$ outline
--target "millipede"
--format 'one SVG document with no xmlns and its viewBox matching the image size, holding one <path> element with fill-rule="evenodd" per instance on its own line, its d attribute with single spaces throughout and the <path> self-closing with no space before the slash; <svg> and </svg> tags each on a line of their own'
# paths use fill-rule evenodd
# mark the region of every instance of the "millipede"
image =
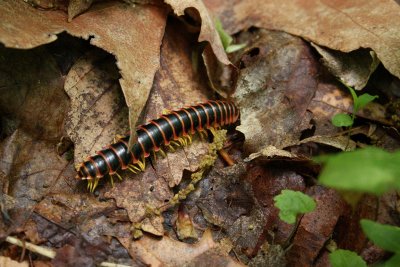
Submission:
<svg viewBox="0 0 400 267">
<path fill-rule="evenodd" d="M 88 180 L 88 186 L 91 191 L 97 186 L 98 180 L 107 175 L 111 176 L 115 174 L 121 179 L 117 171 L 128 169 L 134 172 L 145 170 L 145 158 L 149 157 L 152 152 L 157 152 L 164 146 L 169 146 L 171 142 L 175 142 L 189 137 L 197 132 L 203 132 L 211 128 L 217 128 L 230 125 L 235 124 L 239 118 L 239 110 L 232 102 L 220 100 L 211 100 L 204 103 L 171 111 L 168 114 L 162 115 L 157 119 L 151 120 L 146 124 L 139 126 L 137 130 L 137 141 L 130 150 L 128 144 L 130 136 L 121 137 L 114 143 L 99 151 L 78 166 L 78 173 L 76 177 L 83 180 Z"/>
</svg>

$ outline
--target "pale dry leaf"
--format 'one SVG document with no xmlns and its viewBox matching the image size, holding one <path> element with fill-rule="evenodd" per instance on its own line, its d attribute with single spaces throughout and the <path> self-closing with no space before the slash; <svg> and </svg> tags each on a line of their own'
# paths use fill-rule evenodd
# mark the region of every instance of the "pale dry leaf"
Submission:
<svg viewBox="0 0 400 267">
<path fill-rule="evenodd" d="M 356 147 L 356 143 L 352 140 L 351 140 L 349 136 L 320 136 L 316 135 L 302 140 L 297 144 L 303 144 L 309 142 L 313 142 L 326 145 L 337 148 L 343 151 L 351 151 L 355 149 Z"/>
<path fill-rule="evenodd" d="M 325 0 L 297 1 L 286 0 L 280 1 L 267 0 L 231 1 L 222 1 L 204 0 L 207 7 L 221 18 L 222 23 L 229 33 L 235 33 L 253 26 L 257 27 L 284 31 L 302 37 L 319 45 L 344 52 L 348 52 L 363 48 L 371 48 L 383 64 L 392 74 L 400 78 L 400 52 L 398 48 L 400 44 L 400 22 L 398 18 L 400 13 L 400 5 L 394 1 L 388 0 L 378 0 L 368 1 L 364 0 L 348 1 L 329 1 Z"/>
<path fill-rule="evenodd" d="M 347 53 L 336 51 L 319 46 L 315 44 L 311 43 L 311 44 L 317 51 L 322 57 L 322 61 L 325 66 L 329 69 L 332 74 L 339 78 L 342 82 L 348 86 L 352 87 L 357 90 L 363 89 L 367 83 L 371 75 L 376 69 L 380 62 L 376 55 L 375 51 L 367 50 L 358 50 Z"/>
<path fill-rule="evenodd" d="M 190 264 L 194 260 L 201 255 L 209 252 L 213 255 L 221 256 L 224 260 L 225 266 L 244 266 L 232 260 L 228 255 L 220 255 L 216 249 L 218 244 L 214 242 L 211 232 L 208 230 L 204 232 L 203 236 L 199 242 L 195 244 L 189 244 L 174 240 L 169 237 L 165 236 L 160 240 L 155 239 L 144 235 L 140 240 L 134 241 L 128 238 L 119 238 L 120 242 L 127 248 L 131 256 L 138 261 L 153 266 L 182 266 Z"/>
<path fill-rule="evenodd" d="M 268 157 L 266 158 L 276 157 L 293 158 L 297 156 L 285 150 L 279 149 L 275 147 L 270 145 L 263 148 L 258 152 L 250 154 L 244 161 L 246 162 L 251 161 L 259 157 Z"/>
<path fill-rule="evenodd" d="M 66 77 L 64 87 L 66 92 L 70 98 L 71 107 L 65 122 L 65 128 L 68 135 L 75 144 L 75 162 L 78 163 L 86 160 L 87 156 L 91 155 L 113 141 L 117 134 L 123 135 L 128 132 L 128 109 L 125 103 L 118 81 L 118 71 L 111 57 L 102 51 L 95 50 L 90 52 L 74 63 Z"/>
<path fill-rule="evenodd" d="M 3 256 L 0 256 L 0 266 L 7 267 L 27 267 L 29 266 L 29 262 L 27 261 L 23 261 L 21 262 L 13 260 L 11 258 Z"/>
</svg>

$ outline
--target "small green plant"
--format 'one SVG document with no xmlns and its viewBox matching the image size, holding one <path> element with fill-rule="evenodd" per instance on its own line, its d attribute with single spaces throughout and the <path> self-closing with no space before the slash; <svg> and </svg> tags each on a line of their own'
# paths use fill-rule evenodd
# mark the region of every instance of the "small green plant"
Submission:
<svg viewBox="0 0 400 267">
<path fill-rule="evenodd" d="M 325 164 L 318 181 L 322 184 L 336 189 L 364 193 L 371 193 L 376 195 L 380 195 L 390 190 L 395 190 L 400 188 L 400 151 L 394 153 L 390 153 L 375 147 L 369 147 L 350 152 L 344 152 L 334 155 L 321 157 L 316 160 Z M 363 231 L 370 240 L 375 244 L 385 250 L 395 254 L 381 266 L 389 267 L 400 266 L 400 228 L 395 226 L 385 225 L 369 220 L 361 220 L 361 224 Z M 336 250 L 330 254 L 330 261 L 333 267 L 358 266 L 366 266 L 366 264 L 358 255 L 353 252 L 344 250 Z"/>
<path fill-rule="evenodd" d="M 354 105 L 352 114 L 350 115 L 346 113 L 340 113 L 335 115 L 332 119 L 332 124 L 337 127 L 351 127 L 354 123 L 354 121 L 356 116 L 355 114 L 369 103 L 373 101 L 375 99 L 379 97 L 377 96 L 373 96 L 367 93 L 358 96 L 353 88 L 348 86 L 344 84 L 348 89 L 350 92 L 352 96 Z"/>
<path fill-rule="evenodd" d="M 390 225 L 386 225 L 382 224 L 366 219 L 362 219 L 360 223 L 363 230 L 367 237 L 375 244 L 386 251 L 393 252 L 394 254 L 386 263 L 385 261 L 385 266 L 400 266 L 400 227 Z"/>
<path fill-rule="evenodd" d="M 221 40 L 221 41 L 226 53 L 232 53 L 237 51 L 245 47 L 246 46 L 245 42 L 244 44 L 232 44 L 233 40 L 233 38 L 223 29 L 221 21 L 217 18 L 215 21 L 215 26 Z"/>
<path fill-rule="evenodd" d="M 314 199 L 307 195 L 301 192 L 290 190 L 282 190 L 281 194 L 274 197 L 275 205 L 280 210 L 279 215 L 280 219 L 285 222 L 291 224 L 295 224 L 297 215 L 300 214 L 313 211 L 316 206 Z"/>
<path fill-rule="evenodd" d="M 367 267 L 367 265 L 363 259 L 358 255 L 354 252 L 347 250 L 338 249 L 331 253 L 330 252 L 329 259 L 332 266 L 333 267 Z"/>
<path fill-rule="evenodd" d="M 379 195 L 391 189 L 400 188 L 400 151 L 395 153 L 390 153 L 375 147 L 368 147 L 354 151 L 340 153 L 334 155 L 317 158 L 320 163 L 324 163 L 324 167 L 319 177 L 319 182 L 324 185 L 330 187 L 340 190 L 354 191 L 364 193 L 371 193 Z"/>
</svg>

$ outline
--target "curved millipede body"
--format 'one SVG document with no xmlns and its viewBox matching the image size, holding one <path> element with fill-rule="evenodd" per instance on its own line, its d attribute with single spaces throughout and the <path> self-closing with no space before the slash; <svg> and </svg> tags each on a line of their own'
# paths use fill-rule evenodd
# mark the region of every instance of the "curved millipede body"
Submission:
<svg viewBox="0 0 400 267">
<path fill-rule="evenodd" d="M 137 141 L 129 152 L 128 145 L 129 136 L 121 138 L 115 143 L 98 152 L 79 165 L 77 178 L 82 179 L 93 180 L 100 179 L 108 174 L 113 175 L 120 169 L 124 170 L 135 164 L 140 163 L 142 159 L 148 157 L 152 151 L 157 151 L 163 146 L 168 146 L 171 141 L 177 140 L 182 137 L 214 127 L 218 127 L 233 124 L 239 119 L 239 110 L 232 102 L 216 100 L 173 111 L 166 115 L 162 115 L 160 118 L 153 120 L 146 124 L 138 127 L 137 134 Z"/>
</svg>

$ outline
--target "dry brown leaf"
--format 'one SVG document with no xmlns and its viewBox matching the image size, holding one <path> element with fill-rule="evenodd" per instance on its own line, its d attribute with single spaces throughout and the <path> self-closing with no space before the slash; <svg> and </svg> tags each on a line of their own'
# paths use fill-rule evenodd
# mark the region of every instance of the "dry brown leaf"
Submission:
<svg viewBox="0 0 400 267">
<path fill-rule="evenodd" d="M 206 253 L 210 253 L 209 257 L 215 256 L 214 262 L 208 262 L 207 266 L 243 266 L 230 258 L 229 256 L 220 254 L 217 248 L 218 244 L 214 242 L 210 231 L 205 231 L 200 241 L 195 244 L 188 244 L 174 240 L 166 236 L 165 236 L 160 240 L 156 240 L 153 238 L 145 236 L 139 240 L 135 241 L 125 238 L 119 238 L 120 242 L 128 249 L 133 259 L 144 264 L 150 265 L 155 267 L 160 266 L 176 266 L 191 265 L 197 258 Z"/>
<path fill-rule="evenodd" d="M 186 31 L 184 26 L 173 18 L 168 25 L 161 49 L 161 66 L 156 74 L 153 87 L 145 111 L 145 121 L 159 117 L 162 113 L 166 111 L 196 104 L 205 101 L 210 98 L 211 92 L 208 88 L 206 81 L 203 80 L 201 74 L 197 73 L 193 68 L 191 58 L 192 49 L 191 35 Z M 170 151 L 166 152 L 166 157 L 158 156 L 155 162 L 155 169 L 159 179 L 163 179 L 168 182 L 170 187 L 176 186 L 182 180 L 182 174 L 184 169 L 195 171 L 198 167 L 202 155 L 206 154 L 208 150 L 208 143 L 204 140 L 200 140 L 196 137 L 190 145 L 185 147 L 179 148 L 174 152 Z"/>
<path fill-rule="evenodd" d="M 132 223 L 141 223 L 139 229 L 159 236 L 163 234 L 162 218 L 156 214 L 147 218 L 150 210 L 159 207 L 172 198 L 173 194 L 171 188 L 180 183 L 184 169 L 195 171 L 198 167 L 201 156 L 207 153 L 208 144 L 205 140 L 201 141 L 195 138 L 192 144 L 186 147 L 177 148 L 175 152 L 167 151 L 165 158 L 158 153 L 156 158 L 152 162 L 152 166 L 148 166 L 144 173 L 137 175 L 125 172 L 125 176 L 133 176 L 133 180 L 125 181 L 116 185 L 106 196 L 115 199 L 118 206 L 126 209 Z M 155 81 L 144 114 L 145 121 L 156 118 L 164 111 L 207 100 L 209 92 L 205 83 L 192 68 L 191 59 L 191 37 L 184 34 L 185 28 L 173 18 L 166 31 L 161 50 L 161 67 L 155 77 Z M 177 29 L 183 33 L 176 35 Z"/>
<path fill-rule="evenodd" d="M 35 204 L 39 201 L 50 191 L 63 187 L 66 192 L 71 189 L 70 186 L 72 170 L 67 159 L 59 156 L 56 150 L 56 144 L 63 134 L 61 125 L 68 108 L 68 99 L 62 88 L 62 78 L 54 59 L 45 49 L 39 48 L 28 51 L 19 51 L 2 48 L 1 53 L 0 66 L 2 70 L 0 74 L 1 92 L 0 104 L 2 114 L 13 114 L 7 116 L 3 126 L 5 130 L 0 145 L 0 172 L 4 174 L 2 178 L 3 192 L 11 197 L 14 201 L 14 206 L 10 209 L 12 224 L 7 227 L 2 227 L 1 231 L 17 227 L 26 220 Z"/>
<path fill-rule="evenodd" d="M 92 4 L 94 0 L 69 0 L 68 9 L 68 21 L 71 22 L 73 18 L 87 10 Z"/>
<path fill-rule="evenodd" d="M 375 71 L 378 66 L 380 62 L 377 57 L 374 51 L 367 50 L 363 49 L 358 50 L 347 53 L 336 51 L 319 46 L 315 44 L 311 43 L 311 44 L 317 51 L 322 57 L 322 62 L 330 71 L 334 75 L 339 78 L 342 82 L 348 86 L 352 87 L 357 90 L 363 89 L 366 85 L 369 79 L 371 74 Z"/>
<path fill-rule="evenodd" d="M 87 156 L 93 154 L 113 141 L 117 134 L 123 135 L 129 131 L 128 126 L 128 112 L 118 81 L 119 75 L 111 56 L 96 49 L 91 51 L 83 57 L 78 60 L 71 68 L 65 79 L 64 89 L 70 98 L 70 103 L 71 107 L 65 120 L 65 129 L 68 135 L 75 144 L 75 162 L 78 163 L 86 160 Z"/>
<path fill-rule="evenodd" d="M 27 267 L 29 266 L 29 262 L 28 261 L 18 262 L 20 261 L 15 261 L 9 258 L 4 256 L 0 256 L 0 266 L 7 267 L 12 267 L 10 266 L 17 267 Z"/>
<path fill-rule="evenodd" d="M 250 28 L 252 26 L 283 31 L 300 36 L 319 45 L 344 52 L 348 52 L 363 48 L 370 48 L 375 51 L 378 57 L 386 68 L 394 75 L 400 78 L 400 62 L 399 37 L 400 21 L 398 17 L 400 13 L 400 5 L 394 1 L 387 0 L 383 1 L 378 0 L 368 1 L 364 0 L 350 1 L 293 1 L 289 0 L 277 1 L 270 0 L 228 1 L 219 1 L 205 0 L 207 7 L 212 11 L 218 14 L 227 30 L 231 33 L 235 33 L 241 30 Z"/>
<path fill-rule="evenodd" d="M 293 158 L 297 156 L 285 150 L 279 149 L 273 146 L 267 146 L 263 148 L 258 152 L 250 154 L 245 160 L 246 162 L 251 161 L 259 157 L 265 157 L 270 158 L 274 157 Z"/>
<path fill-rule="evenodd" d="M 118 2 L 102 3 L 92 7 L 90 11 L 85 13 L 68 23 L 66 14 L 60 11 L 40 11 L 21 1 L 4 0 L 0 4 L 1 20 L 7 22 L 0 25 L 0 40 L 6 47 L 21 48 L 27 49 L 51 42 L 57 39 L 56 35 L 64 31 L 74 36 L 89 39 L 91 43 L 111 53 L 116 57 L 121 76 L 120 83 L 129 109 L 130 129 L 135 129 L 136 123 L 140 113 L 145 105 L 153 82 L 154 75 L 159 66 L 160 46 L 166 21 L 166 9 L 154 5 L 134 6 Z M 23 14 L 25 19 L 21 20 L 19 14 Z"/>
<path fill-rule="evenodd" d="M 355 149 L 356 147 L 356 143 L 352 140 L 351 140 L 349 136 L 321 136 L 315 135 L 313 136 L 302 140 L 297 144 L 301 144 L 309 142 L 313 142 L 326 145 L 337 148 L 343 151 L 351 151 Z"/>
<path fill-rule="evenodd" d="M 177 16 L 187 15 L 192 16 L 192 19 L 201 25 L 200 34 L 197 41 L 201 42 L 206 41 L 209 45 L 206 46 L 202 56 L 203 56 L 207 72 L 212 88 L 226 98 L 232 92 L 232 88 L 235 82 L 237 71 L 235 67 L 230 62 L 223 47 L 219 36 L 215 28 L 215 19 L 210 15 L 208 10 L 202 1 L 184 0 L 165 0 L 165 2 L 171 6 Z M 192 11 L 194 10 L 198 11 L 198 15 Z"/>
<path fill-rule="evenodd" d="M 234 96 L 235 101 L 241 112 L 241 124 L 237 129 L 245 134 L 246 138 L 244 146 L 248 153 L 256 152 L 267 145 L 272 145 L 278 148 L 282 148 L 298 140 L 303 130 L 310 128 L 311 115 L 308 111 L 308 107 L 317 87 L 317 64 L 310 50 L 302 40 L 284 33 L 262 30 L 258 30 L 251 33 L 244 33 L 242 38 L 252 40 L 241 59 L 242 68 L 239 75 L 237 87 Z"/>
</svg>

